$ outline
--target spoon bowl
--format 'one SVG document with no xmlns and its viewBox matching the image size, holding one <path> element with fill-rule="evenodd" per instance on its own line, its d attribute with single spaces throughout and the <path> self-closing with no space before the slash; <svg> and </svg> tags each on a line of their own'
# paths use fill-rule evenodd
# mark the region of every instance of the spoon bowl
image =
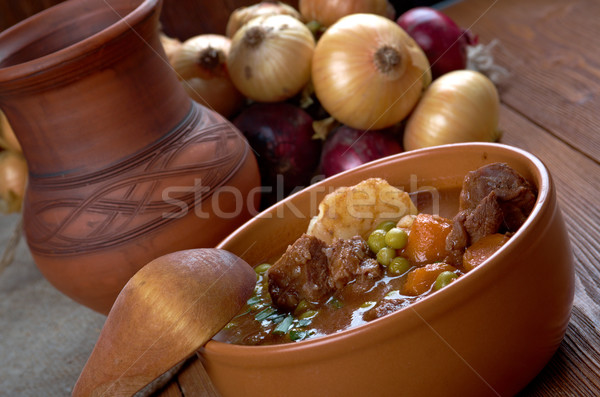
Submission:
<svg viewBox="0 0 600 397">
<path fill-rule="evenodd" d="M 252 293 L 256 280 L 256 273 L 245 261 L 226 251 L 217 249 L 196 249 L 171 253 L 153 260 L 137 272 L 129 281 L 118 296 L 109 314 L 96 344 L 73 390 L 73 396 L 109 395 L 114 396 L 130 396 L 183 360 L 192 355 L 229 321 L 240 309 Z"/>
</svg>

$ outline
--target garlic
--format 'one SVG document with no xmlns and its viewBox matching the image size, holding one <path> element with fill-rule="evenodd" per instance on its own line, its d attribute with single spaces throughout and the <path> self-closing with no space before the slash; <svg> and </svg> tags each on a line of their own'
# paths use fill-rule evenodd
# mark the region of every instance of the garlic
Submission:
<svg viewBox="0 0 600 397">
<path fill-rule="evenodd" d="M 408 150 L 453 143 L 477 141 L 492 142 L 500 139 L 500 133 L 498 129 L 499 111 L 499 96 L 496 88 L 491 80 L 479 72 L 468 70 L 458 70 L 442 75 L 431 84 L 409 118 L 404 132 L 403 147 Z"/>
</svg>

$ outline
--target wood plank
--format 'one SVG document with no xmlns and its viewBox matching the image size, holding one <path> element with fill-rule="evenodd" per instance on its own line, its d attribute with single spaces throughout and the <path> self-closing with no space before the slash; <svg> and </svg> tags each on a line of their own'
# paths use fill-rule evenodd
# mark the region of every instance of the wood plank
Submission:
<svg viewBox="0 0 600 397">
<path fill-rule="evenodd" d="M 479 0 L 458 2 L 443 10 L 462 27 L 469 28 L 478 35 L 484 44 L 498 38 L 500 44 L 494 54 L 498 64 L 509 70 L 511 76 L 502 87 L 502 99 L 505 104 L 592 158 L 600 160 L 600 140 L 598 136 L 600 129 L 600 42 L 597 38 L 599 27 L 600 3 L 596 0 L 530 0 L 526 1 L 510 0 Z"/>
<path fill-rule="evenodd" d="M 566 395 L 571 396 L 600 395 L 600 304 L 600 270 L 597 259 L 600 255 L 600 204 L 600 197 L 597 193 L 600 182 L 600 165 L 566 145 L 509 108 L 503 107 L 501 114 L 501 127 L 505 133 L 501 142 L 525 149 L 539 157 L 548 167 L 556 183 L 558 200 L 569 231 L 574 252 L 576 265 L 575 274 L 576 284 L 574 306 L 571 319 L 566 336 L 559 350 L 548 365 L 530 385 L 519 396 L 551 396 Z"/>
<path fill-rule="evenodd" d="M 183 395 L 178 383 L 174 380 L 154 395 L 156 396 L 167 397 L 183 397 Z"/>
<path fill-rule="evenodd" d="M 184 396 L 189 397 L 218 397 L 219 395 L 211 381 L 202 364 L 200 359 L 196 358 L 192 358 L 178 375 L 178 381 Z"/>
</svg>

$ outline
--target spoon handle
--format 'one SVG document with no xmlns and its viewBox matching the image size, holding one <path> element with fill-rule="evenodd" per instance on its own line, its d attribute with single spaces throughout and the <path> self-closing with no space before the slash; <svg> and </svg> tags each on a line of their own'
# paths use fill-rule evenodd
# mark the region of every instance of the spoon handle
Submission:
<svg viewBox="0 0 600 397">
<path fill-rule="evenodd" d="M 210 397 L 222 397 L 216 389 L 205 369 L 199 357 L 197 355 L 196 359 L 191 360 L 186 367 L 178 375 L 179 379 L 184 380 L 180 383 L 184 396 Z"/>
</svg>

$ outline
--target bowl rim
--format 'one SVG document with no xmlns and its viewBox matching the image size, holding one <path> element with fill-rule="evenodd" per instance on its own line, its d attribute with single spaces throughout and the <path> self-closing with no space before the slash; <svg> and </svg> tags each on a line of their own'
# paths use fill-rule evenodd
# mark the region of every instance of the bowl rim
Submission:
<svg viewBox="0 0 600 397">
<path fill-rule="evenodd" d="M 268 357 L 270 365 L 279 365 L 290 359 L 286 356 L 296 351 L 317 350 L 322 355 L 346 339 L 358 339 L 360 334 L 367 333 L 377 337 L 378 329 L 389 328 L 388 324 L 406 320 L 412 313 L 427 323 L 417 312 L 435 311 L 444 297 L 464 285 L 473 284 L 475 290 L 483 287 L 480 279 L 494 267 L 493 263 L 499 263 L 513 251 L 517 241 L 524 235 L 530 233 L 532 226 L 541 220 L 540 214 L 547 210 L 553 197 L 553 181 L 547 168 L 541 160 L 530 152 L 506 144 L 477 142 L 475 143 L 464 143 L 450 144 L 404 152 L 368 163 L 325 179 L 300 191 L 269 207 L 234 231 L 216 247 L 223 249 L 251 224 L 266 221 L 259 216 L 266 212 L 273 211 L 279 206 L 295 200 L 309 189 L 328 184 L 335 180 L 360 170 L 367 170 L 389 162 L 406 161 L 410 158 L 449 149 L 458 152 L 466 149 L 473 150 L 492 150 L 498 152 L 512 153 L 525 162 L 531 172 L 538 191 L 536 202 L 531 213 L 525 222 L 506 244 L 487 259 L 485 266 L 479 266 L 458 279 L 450 286 L 435 292 L 403 308 L 364 324 L 330 334 L 292 343 L 269 345 L 244 345 L 222 342 L 211 339 L 200 351 L 207 351 L 214 357 L 218 356 L 225 357 L 235 356 L 261 363 Z M 364 338 L 369 339 L 372 344 L 373 338 Z"/>
</svg>

